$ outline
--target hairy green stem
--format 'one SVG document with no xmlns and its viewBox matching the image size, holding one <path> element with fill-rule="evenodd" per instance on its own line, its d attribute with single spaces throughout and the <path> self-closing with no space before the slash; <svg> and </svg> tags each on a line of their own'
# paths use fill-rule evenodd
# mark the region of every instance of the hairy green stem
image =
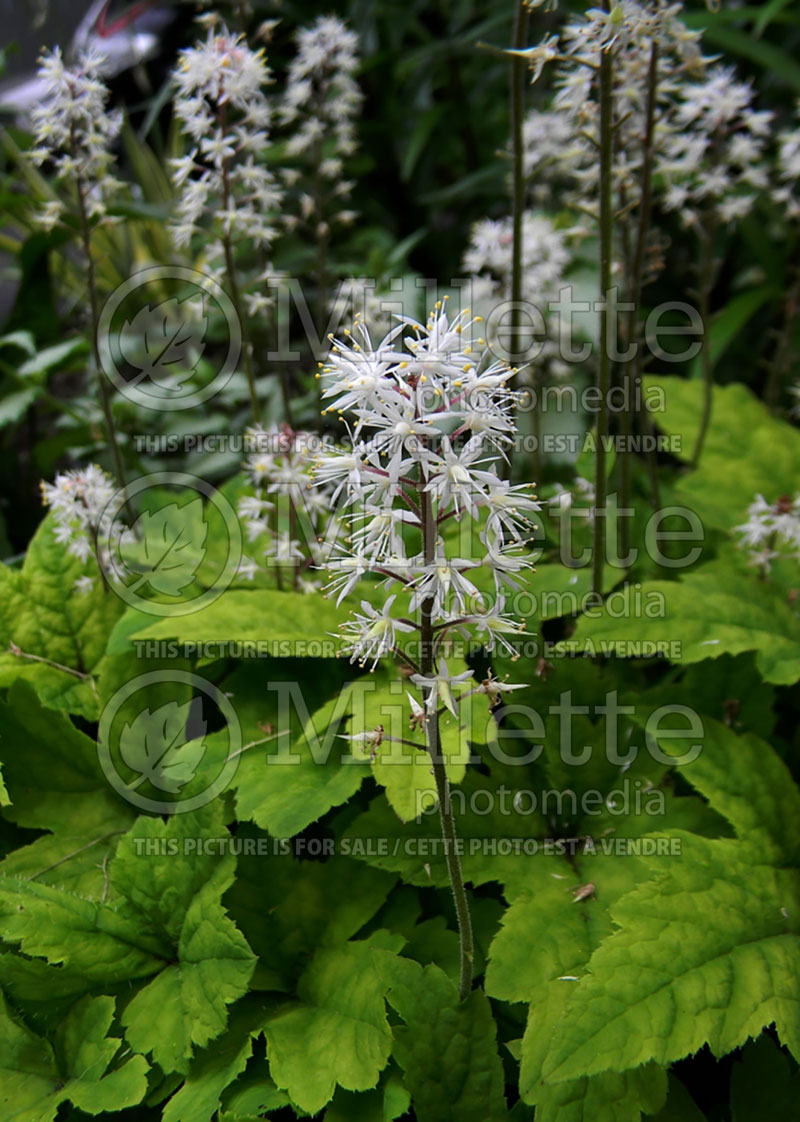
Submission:
<svg viewBox="0 0 800 1122">
<path fill-rule="evenodd" d="M 601 51 L 599 71 L 600 133 L 599 233 L 600 251 L 600 297 L 602 305 L 600 324 L 600 348 L 598 378 L 599 399 L 595 461 L 595 513 L 593 530 L 592 589 L 595 594 L 601 594 L 606 544 L 606 507 L 607 489 L 606 466 L 606 439 L 608 435 L 608 398 L 610 383 L 611 362 L 609 349 L 613 318 L 611 299 L 613 216 L 613 64 L 612 47 Z"/>
<path fill-rule="evenodd" d="M 243 364 L 248 385 L 254 421 L 259 425 L 261 420 L 261 409 L 257 394 L 252 364 L 249 334 L 239 288 L 236 270 L 232 238 L 229 230 L 223 230 L 222 239 L 230 298 L 234 308 L 240 329 Z M 232 199 L 228 161 L 227 157 L 222 163 L 223 213 L 229 213 Z M 226 106 L 222 105 L 218 111 L 219 124 L 223 131 L 226 127 Z"/>
<path fill-rule="evenodd" d="M 229 233 L 225 232 L 222 238 L 226 265 L 226 272 L 231 302 L 235 310 L 240 329 L 243 362 L 249 390 L 254 421 L 258 425 L 261 420 L 261 409 L 257 393 L 251 358 L 249 337 L 237 279 L 232 243 Z M 227 210 L 227 201 L 225 206 Z"/>
<path fill-rule="evenodd" d="M 637 347 L 633 361 L 635 378 L 640 374 L 642 366 L 641 349 L 639 345 L 639 315 L 643 287 L 645 247 L 649 230 L 652 199 L 653 143 L 654 134 L 659 50 L 658 41 L 654 39 L 651 45 L 643 143 L 643 160 L 637 232 L 630 278 L 630 307 L 628 320 L 627 343 Z M 628 511 L 632 500 L 632 452 L 630 447 L 633 430 L 634 411 L 631 400 L 631 376 L 626 366 L 622 375 L 624 407 L 620 419 L 620 433 L 622 437 L 622 448 L 620 454 L 620 508 Z M 624 515 L 620 520 L 619 553 L 624 562 L 629 553 L 631 540 L 631 519 Z M 658 466 L 651 462 L 651 474 Z"/>
<path fill-rule="evenodd" d="M 511 64 L 510 89 L 510 105 L 512 152 L 512 271 L 511 276 L 512 332 L 515 351 L 519 352 L 522 330 L 521 304 L 522 298 L 523 220 L 525 202 L 524 147 L 523 137 L 525 88 L 527 72 L 525 57 L 515 56 Z M 512 35 L 512 47 L 520 52 L 526 46 L 529 15 L 526 0 L 517 0 Z M 538 481 L 541 476 L 541 454 L 540 450 L 541 422 L 538 405 L 534 405 L 530 412 L 532 434 L 534 438 L 532 460 L 533 477 Z"/>
<path fill-rule="evenodd" d="M 426 738 L 436 786 L 447 868 L 454 900 L 460 940 L 460 999 L 464 1000 L 471 992 L 474 960 L 474 944 L 470 910 L 457 849 L 457 838 L 444 757 L 441 748 L 438 711 L 428 714 L 426 722 Z M 434 629 L 432 620 L 433 600 L 429 599 L 422 604 L 420 634 L 422 676 L 431 677 L 435 676 Z M 423 548 L 425 565 L 434 563 L 437 531 L 429 492 L 420 490 L 420 501 L 422 520 Z"/>
</svg>

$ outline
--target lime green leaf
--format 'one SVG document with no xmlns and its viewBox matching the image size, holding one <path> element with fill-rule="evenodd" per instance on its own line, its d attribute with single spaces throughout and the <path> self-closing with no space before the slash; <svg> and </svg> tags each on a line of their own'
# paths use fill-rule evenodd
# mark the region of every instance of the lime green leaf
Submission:
<svg viewBox="0 0 800 1122">
<path fill-rule="evenodd" d="M 375 750 L 371 765 L 374 778 L 384 787 L 391 806 L 402 821 L 408 821 L 420 813 L 420 809 L 436 805 L 436 783 L 431 771 L 430 756 L 426 748 L 424 732 L 411 733 L 409 729 L 410 705 L 407 697 L 408 681 L 387 668 L 360 682 L 362 704 L 353 706 L 353 716 L 346 735 L 357 736 L 383 727 L 383 739 Z M 441 746 L 450 782 L 458 784 L 463 779 L 471 751 L 471 740 L 485 746 L 487 728 L 492 720 L 484 696 L 479 701 L 470 695 L 461 703 L 457 719 L 446 711 L 440 719 Z M 455 676 L 467 667 L 450 659 L 449 672 Z M 315 724 L 324 728 L 328 714 L 315 714 Z M 353 754 L 364 756 L 364 749 L 353 740 Z M 328 712 L 336 714 L 335 702 Z"/>
<path fill-rule="evenodd" d="M 275 840 L 265 836 L 251 837 L 241 830 L 238 836 L 244 855 L 238 858 L 236 879 L 224 898 L 230 915 L 245 934 L 252 949 L 260 957 L 259 988 L 293 992 L 296 981 L 314 950 L 323 946 L 337 946 L 354 936 L 378 912 L 396 881 L 393 876 L 337 854 L 320 861 L 299 860 L 289 853 L 275 853 Z M 252 850 L 248 857 L 246 848 L 251 842 Z"/>
<path fill-rule="evenodd" d="M 730 529 L 746 521 L 747 509 L 758 493 L 776 501 L 785 491 L 794 494 L 800 471 L 800 434 L 796 428 L 777 418 L 742 384 L 714 387 L 712 415 L 699 469 L 683 477 L 675 488 L 676 499 L 695 511 L 707 525 Z M 666 434 L 682 436 L 682 458 L 691 458 L 702 412 L 703 383 L 676 378 L 662 379 L 645 378 L 645 386 L 663 389 L 666 403 L 665 411 L 653 414 L 653 420 Z M 731 470 L 731 448 L 736 448 L 736 469 Z"/>
<path fill-rule="evenodd" d="M 264 589 L 248 590 L 233 589 L 226 592 L 214 602 L 192 614 L 150 622 L 134 634 L 138 638 L 177 639 L 180 643 L 233 642 L 258 642 L 263 655 L 335 657 L 341 644 L 328 633 L 335 631 L 346 617 L 346 609 L 336 609 L 333 603 L 318 596 Z"/>
<path fill-rule="evenodd" d="M 239 819 L 251 819 L 277 837 L 293 836 L 335 806 L 344 802 L 357 791 L 366 776 L 368 760 L 351 752 L 347 742 L 338 735 L 344 727 L 343 721 L 351 712 L 362 713 L 375 690 L 375 681 L 371 676 L 351 683 L 321 709 L 307 718 L 301 733 L 292 738 L 292 727 L 279 727 L 280 737 L 260 752 L 245 753 L 236 778 L 236 812 Z M 305 704 L 299 691 L 295 699 L 299 705 Z"/>
<path fill-rule="evenodd" d="M 147 1064 L 143 1057 L 135 1056 L 113 1071 L 107 1071 L 118 1051 L 122 1040 L 106 1036 L 114 1017 L 115 999 L 103 996 L 95 998 L 87 996 L 76 1004 L 57 1032 L 55 1044 L 62 1071 L 69 1077 L 61 1092 L 62 1098 L 71 1100 L 76 1107 L 91 1114 L 125 1109 L 141 1101 L 147 1090 Z"/>
<path fill-rule="evenodd" d="M 751 736 L 740 738 L 713 722 L 704 752 L 681 770 L 736 827 L 740 839 L 712 839 L 680 834 L 682 857 L 665 867 L 654 861 L 657 880 L 644 883 L 611 904 L 611 917 L 620 929 L 598 947 L 554 1031 L 543 1066 L 546 1080 L 554 1082 L 611 1071 L 622 1072 L 652 1060 L 666 1065 L 708 1044 L 716 1055 L 727 1053 L 774 1021 L 781 1039 L 797 1054 L 800 1049 L 800 984 L 795 966 L 800 945 L 800 872 L 788 866 L 797 855 L 797 791 L 789 791 L 791 777 L 768 745 Z"/>
<path fill-rule="evenodd" d="M 95 742 L 78 730 L 65 715 L 44 709 L 28 683 L 17 682 L 10 688 L 6 702 L 0 702 L 0 755 L 12 805 L 3 810 L 4 817 L 20 826 L 49 831 L 46 835 L 10 853 L 0 867 L 7 876 L 34 877 L 66 887 L 83 895 L 100 895 L 103 888 L 102 861 L 113 852 L 119 837 L 133 821 L 133 810 L 112 792 L 100 769 Z"/>
<path fill-rule="evenodd" d="M 164 1071 L 185 1071 L 194 1046 L 202 1047 L 225 1029 L 228 1005 L 246 993 L 256 958 L 219 902 L 235 873 L 235 856 L 218 844 L 225 837 L 220 807 L 206 807 L 192 814 L 177 815 L 167 822 L 152 818 L 141 819 L 122 841 L 109 870 L 109 886 L 116 894 L 114 903 L 99 903 L 40 884 L 8 878 L 0 882 L 0 914 L 4 921 L 4 939 L 20 944 L 22 951 L 80 971 L 96 983 L 131 981 L 157 975 L 133 996 L 121 1016 L 130 1043 L 138 1052 L 151 1052 Z M 155 1022 L 162 1024 L 159 1033 L 152 1032 Z"/>
<path fill-rule="evenodd" d="M 337 1085 L 351 1091 L 364 1091 L 376 1086 L 381 1072 L 388 1062 L 392 1044 L 392 1036 L 385 1012 L 384 998 L 389 982 L 376 970 L 374 946 L 369 942 L 352 942 L 340 947 L 318 950 L 298 984 L 299 1004 L 288 1007 L 269 1020 L 265 1027 L 271 1071 L 277 1085 L 286 1089 L 292 1100 L 305 1111 L 315 1113 L 331 1100 Z"/>
<path fill-rule="evenodd" d="M 143 931 L 134 918 L 121 914 L 116 907 L 88 900 L 69 892 L 38 883 L 9 877 L 0 881 L 0 913 L 5 941 L 19 944 L 26 954 L 42 957 L 52 964 L 62 963 L 83 973 L 86 977 L 99 984 L 145 977 L 160 970 L 167 952 L 163 944 Z"/>
<path fill-rule="evenodd" d="M 8 1122 L 52 1122 L 58 1106 L 58 1099 L 51 1101 L 49 1111 L 47 1102 L 59 1080 L 59 1074 L 51 1046 L 12 1017 L 0 992 L 0 1071 L 2 1078 L 0 1085 L 0 1102 Z"/>
<path fill-rule="evenodd" d="M 76 1107 L 90 1114 L 127 1109 L 141 1101 L 147 1090 L 147 1065 L 142 1057 L 134 1057 L 112 1071 L 107 1070 L 118 1052 L 121 1040 L 106 1035 L 113 1019 L 115 1001 L 112 997 L 84 998 L 75 1005 L 57 1031 L 54 1051 L 50 1044 L 12 1018 L 0 993 L 0 1069 L 3 1075 L 0 1103 L 4 1105 L 4 1117 L 10 1122 L 52 1122 L 61 1103 L 71 1101 Z"/>
<path fill-rule="evenodd" d="M 521 865 L 526 862 L 523 846 L 530 840 L 545 837 L 547 832 L 540 814 L 512 815 L 508 813 L 509 789 L 506 790 L 505 814 L 503 799 L 497 797 L 495 781 L 474 770 L 469 770 L 460 786 L 451 790 L 451 804 L 457 820 L 457 833 L 463 847 L 462 866 L 466 880 L 476 885 L 515 877 Z M 386 800 L 379 798 L 344 831 L 343 840 L 349 854 L 376 867 L 398 873 L 406 883 L 424 887 L 435 886 L 446 887 L 449 882 L 438 811 L 435 805 L 426 807 L 419 819 L 403 824 Z"/>
<path fill-rule="evenodd" d="M 6 702 L 0 701 L 0 755 L 14 804 L 4 811 L 4 816 L 24 827 L 56 830 L 65 829 L 78 834 L 80 823 L 88 821 L 91 827 L 124 823 L 129 825 L 133 818 L 133 811 L 110 790 L 99 766 L 95 742 L 77 729 L 66 716 L 43 709 L 30 685 L 21 681 L 9 689 Z"/>
<path fill-rule="evenodd" d="M 634 858 L 597 857 L 580 856 L 570 864 L 540 856 L 528 862 L 524 875 L 519 877 L 500 929 L 491 946 L 485 986 L 490 995 L 507 1001 L 527 1001 L 530 1006 L 527 1026 L 521 1045 L 520 1092 L 523 1101 L 536 1105 L 538 1122 L 639 1122 L 642 1110 L 656 1110 L 663 1102 L 666 1084 L 664 1074 L 655 1064 L 624 1074 L 606 1073 L 553 1086 L 542 1082 L 542 1066 L 551 1036 L 564 1014 L 577 981 L 584 973 L 591 953 L 613 929 L 607 908 L 638 883 L 644 863 Z M 575 892 L 584 882 L 592 884 L 592 894 L 578 900 Z"/>
<path fill-rule="evenodd" d="M 175 793 L 194 777 L 205 750 L 202 738 L 208 725 L 202 718 L 202 699 L 193 698 L 182 704 L 173 700 L 152 711 L 146 708 L 130 723 L 125 723 L 120 733 L 120 753 L 123 760 L 131 770 L 145 778 L 160 791 Z M 191 744 L 187 744 L 187 729 L 190 719 L 196 732 Z"/>
<path fill-rule="evenodd" d="M 800 987 L 796 966 L 800 952 L 800 877 L 797 872 L 761 864 L 759 848 L 736 841 L 706 839 L 690 835 L 683 838 L 684 858 L 653 882 L 647 883 L 622 898 L 611 911 L 621 930 L 603 943 L 589 961 L 590 974 L 577 983 L 568 1011 L 556 1028 L 543 1069 L 546 1080 L 555 1082 L 608 1071 L 625 1071 L 652 1060 L 662 1064 L 673 1063 L 708 1043 L 715 1056 L 727 1053 L 774 1021 L 781 1039 L 800 1055 Z"/>
<path fill-rule="evenodd" d="M 175 947 L 174 961 L 130 1000 L 122 1015 L 127 1038 L 136 1051 L 152 1054 L 165 1072 L 186 1070 L 194 1046 L 202 1047 L 224 1031 L 227 1021 L 227 1006 L 246 993 L 256 960 L 253 952 L 220 903 L 221 896 L 234 879 L 236 859 L 226 847 L 220 852 L 219 840 L 225 838 L 221 808 L 216 803 L 189 814 L 175 815 L 168 822 L 142 817 L 120 844 L 110 870 L 110 881 L 126 899 L 125 909 L 144 929 L 151 928 L 156 938 L 165 939 Z M 157 1020 L 162 1028 L 156 1035 L 151 1029 Z"/>
<path fill-rule="evenodd" d="M 259 1034 L 266 1014 L 264 1009 L 246 1003 L 233 1009 L 227 1033 L 196 1057 L 192 1064 L 184 1084 L 165 1106 L 161 1122 L 210 1122 L 220 1105 L 222 1094 L 244 1070 L 252 1053 L 254 1036 Z"/>
<path fill-rule="evenodd" d="M 645 1112 L 648 1117 L 663 1104 L 666 1085 L 666 1075 L 656 1064 L 649 1064 L 638 1069 L 623 1073 L 606 1073 L 544 1088 L 536 1109 L 538 1122 L 639 1122 Z"/>
<path fill-rule="evenodd" d="M 448 927 L 445 916 L 436 916 L 412 927 L 408 935 L 408 940 L 403 950 L 404 956 L 415 960 L 423 965 L 434 964 L 441 968 L 451 979 L 457 981 L 460 976 L 460 947 L 458 933 Z"/>
<path fill-rule="evenodd" d="M 159 933 L 175 944 L 178 940 L 189 908 L 199 892 L 209 890 L 219 898 L 235 879 L 236 859 L 231 851 L 220 844 L 226 838 L 221 807 L 215 802 L 190 813 L 174 815 L 166 821 L 159 818 L 141 816 L 119 844 L 115 858 L 110 867 L 110 884 L 125 900 L 124 906 L 129 914 Z M 203 845 L 206 838 L 211 839 L 211 845 Z"/>
<path fill-rule="evenodd" d="M 633 602 L 638 590 L 629 585 L 614 616 L 603 610 L 592 618 L 580 618 L 574 637 L 560 644 L 560 649 L 591 654 L 615 654 L 637 658 L 644 642 L 660 644 L 665 654 L 684 664 L 755 650 L 758 670 L 768 682 L 791 685 L 800 678 L 800 615 L 780 590 L 726 565 L 712 562 L 688 574 L 681 581 L 653 581 L 640 586 L 640 595 L 663 595 L 665 606 L 664 618 L 638 618 Z M 667 644 L 678 643 L 677 654 Z"/>
<path fill-rule="evenodd" d="M 212 889 L 203 889 L 193 898 L 183 923 L 178 948 L 179 965 L 170 965 L 138 993 L 126 1007 L 122 1017 L 127 1039 L 136 1051 L 150 1053 L 164 1071 L 185 1071 L 194 1046 L 203 1047 L 224 1031 L 227 1023 L 227 1006 L 246 993 L 254 965 L 254 957 L 244 938 L 216 900 Z"/>
<path fill-rule="evenodd" d="M 65 1014 L 76 1000 L 90 992 L 92 984 L 79 970 L 61 965 L 51 965 L 41 959 L 29 958 L 11 951 L 0 953 L 0 988 L 33 1027 L 40 1023 L 46 1032 L 60 1012 Z"/>
<path fill-rule="evenodd" d="M 464 1002 L 459 1001 L 457 985 L 434 964 L 424 968 L 413 961 L 384 955 L 379 957 L 378 970 L 389 987 L 387 999 L 406 1024 L 394 1031 L 393 1055 L 404 1072 L 404 1082 L 411 1094 L 415 1115 L 419 1122 L 499 1122 L 507 1117 L 502 1066 L 497 1050 L 496 1027 L 488 1000 L 480 990 L 474 990 Z"/>
<path fill-rule="evenodd" d="M 734 827 L 738 838 L 758 844 L 760 862 L 782 864 L 788 860 L 800 865 L 800 791 L 794 782 L 788 768 L 768 743 L 753 735 L 738 736 L 722 723 L 703 718 L 702 751 L 694 758 L 691 739 L 673 735 L 655 739 L 664 755 L 692 760 L 680 768 L 680 774 L 699 790 Z"/>
<path fill-rule="evenodd" d="M 0 686 L 7 686 L 20 677 L 30 680 L 46 707 L 66 710 L 92 720 L 97 718 L 98 708 L 92 675 L 103 655 L 108 635 L 124 607 L 121 601 L 105 588 L 95 565 L 93 587 L 87 592 L 75 592 L 75 580 L 87 573 L 87 568 L 53 539 L 53 518 L 47 517 L 31 541 L 21 572 L 0 565 Z M 7 653 L 12 642 L 21 653 Z"/>
</svg>

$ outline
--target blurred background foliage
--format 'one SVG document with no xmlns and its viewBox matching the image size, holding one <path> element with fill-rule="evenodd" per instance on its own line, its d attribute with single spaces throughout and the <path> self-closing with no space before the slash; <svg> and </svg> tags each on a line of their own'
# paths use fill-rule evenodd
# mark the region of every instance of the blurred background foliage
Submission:
<svg viewBox="0 0 800 1122">
<path fill-rule="evenodd" d="M 333 277 L 366 276 L 434 279 L 444 285 L 459 276 L 472 222 L 509 213 L 509 64 L 488 48 L 510 44 L 514 4 L 486 5 L 473 0 L 352 0 L 348 3 L 254 2 L 216 6 L 231 26 L 245 28 L 252 37 L 264 20 L 276 21 L 267 50 L 276 81 L 281 82 L 294 51 L 293 34 L 317 15 L 336 10 L 358 32 L 363 47 L 359 80 L 365 96 L 359 127 L 359 148 L 347 171 L 355 182 L 352 204 L 360 217 L 334 244 Z M 101 417 L 84 374 L 87 335 L 79 330 L 84 288 L 80 255 L 62 228 L 47 234 L 33 228 L 31 201 L 51 195 L 47 178 L 18 159 L 31 142 L 22 120 L 6 113 L 0 177 L 2 281 L 0 293 L 0 445 L 3 451 L 0 545 L 5 556 L 21 553 L 41 515 L 36 500 L 38 481 L 72 458 L 103 460 Z M 158 10 L 172 9 L 162 21 L 155 55 L 111 80 L 114 100 L 125 107 L 128 120 L 120 160 L 131 190 L 118 210 L 125 221 L 98 235 L 101 292 L 107 292 L 147 263 L 177 260 L 165 226 L 173 198 L 164 161 L 180 149 L 169 111 L 169 73 L 177 51 L 198 37 L 195 3 L 158 4 Z M 766 196 L 725 242 L 713 301 L 712 345 L 718 382 L 742 381 L 763 395 L 778 341 L 772 335 L 787 325 L 786 292 L 797 270 L 796 229 L 788 229 Z M 800 9 L 785 0 L 750 6 L 726 3 L 711 11 L 699 0 L 684 6 L 687 24 L 705 29 L 706 50 L 718 50 L 757 86 L 760 107 L 774 110 L 777 128 L 788 121 L 800 92 Z M 42 3 L 10 6 L 6 26 L 6 86 L 34 70 L 37 48 L 69 34 L 83 14 L 80 5 Z M 692 242 L 667 218 L 666 267 L 645 295 L 651 305 L 693 290 Z M 202 418 L 184 422 L 195 432 L 241 431 L 247 418 L 245 378 L 237 376 Z M 281 240 L 274 265 L 301 279 L 309 266 L 309 249 L 290 236 Z M 531 13 L 529 39 L 534 43 L 568 12 L 586 7 L 574 1 L 551 13 L 547 4 Z M 155 432 L 153 414 L 138 416 L 129 401 L 114 402 L 121 432 Z M 259 385 L 273 419 L 281 412 L 275 380 L 263 366 Z M 296 422 L 310 423 L 313 395 L 298 389 Z M 235 459 L 216 458 L 192 466 L 224 475 L 235 469 Z M 527 106 L 544 105 L 549 95 L 546 81 L 526 89 Z M 278 142 L 268 156 L 279 163 L 283 149 Z"/>
</svg>

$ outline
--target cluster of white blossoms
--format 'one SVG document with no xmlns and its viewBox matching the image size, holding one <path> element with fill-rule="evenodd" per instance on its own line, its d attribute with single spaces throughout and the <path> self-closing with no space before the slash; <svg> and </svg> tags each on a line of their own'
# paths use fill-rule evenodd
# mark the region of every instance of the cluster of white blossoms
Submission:
<svg viewBox="0 0 800 1122">
<path fill-rule="evenodd" d="M 223 26 L 210 30 L 206 40 L 182 51 L 173 77 L 176 91 L 173 108 L 182 130 L 192 146 L 187 155 L 171 161 L 173 181 L 178 192 L 177 214 L 173 232 L 176 244 L 184 247 L 207 222 L 212 232 L 235 241 L 246 239 L 258 247 L 268 248 L 276 235 L 276 212 L 283 195 L 274 176 L 262 160 L 269 141 L 271 110 L 265 91 L 272 78 L 262 50 L 253 51 L 242 36 L 231 33 Z M 211 258 L 222 255 L 221 243 L 212 247 Z"/>
<path fill-rule="evenodd" d="M 103 56 L 93 51 L 83 53 L 72 68 L 65 65 L 60 48 L 42 53 L 38 74 L 45 84 L 45 99 L 31 112 L 35 145 L 28 155 L 37 165 L 51 164 L 55 181 L 78 191 L 87 214 L 92 220 L 107 217 L 107 203 L 119 190 L 120 184 L 112 173 L 115 159 L 114 147 L 122 126 L 122 112 L 107 110 L 109 91 L 102 79 Z M 38 217 L 39 225 L 52 230 L 66 209 L 64 200 L 54 199 L 44 204 Z"/>
<path fill-rule="evenodd" d="M 570 183 L 572 203 L 596 218 L 599 183 L 599 113 L 597 78 L 602 53 L 609 52 L 613 60 L 614 141 L 613 184 L 619 211 L 639 205 L 644 155 L 643 139 L 647 131 L 647 91 L 654 46 L 656 51 L 656 111 L 652 143 L 655 153 L 661 150 L 674 130 L 670 108 L 687 74 L 702 74 L 705 62 L 698 46 L 699 33 L 690 31 L 678 16 L 682 5 L 662 2 L 647 5 L 630 0 L 617 0 L 607 13 L 598 6 L 569 21 L 559 35 L 548 35 L 542 43 L 524 53 L 537 79 L 547 64 L 556 63 L 556 94 L 548 110 L 530 115 L 526 122 L 525 160 L 536 191 L 536 179 Z"/>
<path fill-rule="evenodd" d="M 290 155 L 307 154 L 319 144 L 332 141 L 331 159 L 339 161 L 336 167 L 331 164 L 319 169 L 325 178 L 336 178 L 341 170 L 340 158 L 352 155 L 356 148 L 354 121 L 364 98 L 354 78 L 359 62 L 359 37 L 335 16 L 321 16 L 310 27 L 299 29 L 296 39 L 298 52 L 290 66 L 286 88 L 279 109 L 280 119 L 284 125 L 298 124 L 286 147 Z"/>
<path fill-rule="evenodd" d="M 563 325 L 560 318 L 549 314 L 549 303 L 556 301 L 572 262 L 571 245 L 579 231 L 558 229 L 547 216 L 526 210 L 522 220 L 522 291 L 526 304 L 536 308 L 544 325 L 544 334 L 535 333 L 536 352 L 535 367 L 553 377 L 563 378 L 571 371 L 562 358 L 564 351 L 561 336 Z M 505 340 L 513 351 L 525 344 L 523 338 L 511 339 L 508 335 L 508 315 L 497 317 L 488 314 L 502 302 L 510 300 L 512 293 L 512 265 L 513 219 L 508 218 L 479 220 L 472 228 L 470 242 L 463 259 L 464 271 L 471 276 L 470 302 L 487 315 L 489 344 L 502 355 Z"/>
<path fill-rule="evenodd" d="M 576 136 L 572 121 L 565 113 L 555 109 L 542 109 L 529 112 L 523 121 L 523 169 L 529 195 L 536 205 L 555 204 L 557 200 L 554 188 L 564 180 L 567 175 L 565 169 L 569 169 L 581 159 L 585 148 L 584 138 Z"/>
<path fill-rule="evenodd" d="M 556 295 L 571 260 L 566 231 L 557 229 L 548 217 L 528 211 L 523 214 L 523 251 L 522 255 L 523 285 L 526 300 L 544 303 Z M 492 280 L 495 294 L 502 297 L 510 296 L 511 280 L 511 249 L 513 241 L 512 218 L 486 219 L 477 222 L 472 229 L 470 243 L 464 257 L 464 269 L 472 275 L 484 275 Z"/>
<path fill-rule="evenodd" d="M 331 222 L 348 223 L 356 216 L 341 206 L 354 185 L 343 177 L 344 160 L 352 155 L 356 148 L 355 121 L 364 98 L 354 77 L 359 61 L 359 38 L 337 16 L 320 16 L 310 27 L 299 29 L 296 38 L 298 52 L 290 65 L 286 87 L 278 107 L 278 118 L 283 125 L 291 127 L 292 131 L 286 145 L 287 156 L 311 165 L 307 177 L 296 168 L 287 168 L 283 176 L 288 187 L 298 186 L 298 216 L 324 237 Z"/>
<path fill-rule="evenodd" d="M 405 317 L 376 345 L 360 323 L 347 339 L 335 342 L 320 374 L 329 414 L 338 414 L 347 428 L 350 446 L 318 455 L 314 473 L 318 485 L 334 488 L 332 502 L 339 501 L 347 531 L 345 542 L 327 561 L 330 578 L 327 590 L 340 601 L 370 574 L 390 593 L 379 610 L 366 600 L 343 629 L 350 660 L 374 666 L 382 656 L 399 652 L 400 636 L 417 632 L 423 648 L 427 637 L 432 647 L 417 666 L 411 657 L 412 679 L 422 689 L 430 715 L 444 698 L 454 711 L 453 685 L 466 680 L 472 672 L 450 678 L 443 656 L 446 639 L 456 634 L 515 655 L 513 641 L 524 626 L 506 615 L 505 600 L 530 565 L 526 552 L 532 514 L 540 509 L 529 485 L 511 485 L 497 469 L 514 440 L 516 396 L 508 385 L 514 371 L 472 340 L 475 321 L 466 310 L 450 318 L 445 301 L 439 301 L 425 324 Z M 461 533 L 458 548 L 471 556 L 452 556 L 446 529 L 466 517 L 475 528 L 470 547 L 465 551 Z M 490 575 L 491 592 L 478 590 L 480 569 Z"/>
<path fill-rule="evenodd" d="M 773 113 L 753 109 L 753 90 L 749 83 L 738 81 L 732 68 L 714 66 L 699 82 L 683 82 L 673 116 L 674 126 L 658 157 L 657 168 L 667 184 L 662 203 L 666 209 L 678 211 L 685 226 L 695 226 L 711 213 L 725 223 L 742 218 L 750 211 L 759 192 L 768 189 L 770 176 L 764 159 Z"/>
<path fill-rule="evenodd" d="M 749 551 L 751 564 L 761 568 L 764 573 L 769 573 L 773 561 L 783 556 L 788 556 L 800 561 L 800 493 L 793 499 L 788 495 L 781 496 L 776 502 L 770 503 L 759 493 L 748 509 L 748 521 L 734 530 L 740 537 L 739 545 Z"/>
<path fill-rule="evenodd" d="M 247 440 L 254 449 L 243 465 L 255 494 L 240 498 L 237 508 L 249 542 L 265 541 L 260 557 L 272 567 L 292 569 L 295 586 L 303 591 L 318 590 L 319 584 L 308 571 L 322 560 L 326 528 L 330 513 L 330 491 L 311 487 L 311 470 L 321 439 L 315 434 L 294 430 L 285 424 L 265 429 L 259 426 L 246 431 Z M 251 580 L 262 567 L 253 558 L 245 557 L 239 568 L 239 575 Z"/>
<path fill-rule="evenodd" d="M 115 480 L 96 465 L 89 465 L 84 468 L 57 473 L 53 484 L 41 482 L 43 503 L 50 508 L 55 522 L 54 537 L 58 543 L 65 546 L 67 553 L 77 558 L 84 564 L 93 555 L 102 566 L 102 558 L 98 555 L 103 541 L 109 540 L 113 520 L 109 505 L 117 490 Z M 85 574 L 76 581 L 77 591 L 87 592 L 92 586 L 92 578 Z"/>
</svg>

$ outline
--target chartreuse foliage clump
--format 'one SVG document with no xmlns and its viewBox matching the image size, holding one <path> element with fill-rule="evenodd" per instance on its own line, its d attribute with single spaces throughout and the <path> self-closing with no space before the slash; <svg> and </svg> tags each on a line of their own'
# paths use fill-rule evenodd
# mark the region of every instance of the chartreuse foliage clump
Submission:
<svg viewBox="0 0 800 1122">
<path fill-rule="evenodd" d="M 230 784 L 213 801 L 182 813 L 182 805 L 225 760 L 227 731 L 207 721 L 193 727 L 192 687 L 155 681 L 147 689 L 147 722 L 123 704 L 120 741 L 140 739 L 160 759 L 156 733 L 175 742 L 175 721 L 187 725 L 161 769 L 140 763 L 139 791 L 173 800 L 175 813 L 142 813 L 108 781 L 93 719 L 130 678 L 168 665 L 161 657 L 134 654 L 136 636 L 244 635 L 262 612 L 303 645 L 312 626 L 306 613 L 280 613 L 299 593 L 262 588 L 235 590 L 196 615 L 154 622 L 103 590 L 46 600 L 64 565 L 47 519 L 18 574 L 4 577 L 4 624 L 15 647 L 42 653 L 43 663 L 9 652 L 3 661 L 0 1012 L 3 1116 L 21 1122 L 127 1117 L 168 1122 L 243 1122 L 258 1118 L 390 1119 L 573 1122 L 703 1119 L 684 1061 L 700 1052 L 731 1060 L 732 1118 L 756 1119 L 749 1079 L 767 1078 L 777 1114 L 795 1099 L 800 1041 L 800 793 L 792 774 L 792 748 L 776 718 L 791 709 L 800 663 L 793 598 L 777 563 L 767 577 L 746 562 L 721 523 L 714 547 L 683 576 L 642 582 L 665 595 L 660 635 L 683 639 L 683 656 L 653 667 L 632 657 L 623 640 L 647 636 L 654 623 L 603 610 L 587 614 L 563 643 L 577 651 L 592 638 L 595 657 L 492 658 L 496 681 L 511 669 L 528 704 L 493 713 L 480 693 L 441 718 L 442 741 L 472 912 L 476 985 L 461 1001 L 459 944 L 429 765 L 406 745 L 408 677 L 383 665 L 372 673 L 330 658 L 182 659 L 171 664 L 213 679 L 235 701 L 242 752 Z M 717 472 L 715 426 L 725 424 L 725 390 L 697 479 Z M 333 630 L 347 607 L 305 598 Z M 558 710 L 568 691 L 586 707 L 565 727 Z M 560 588 L 552 552 L 539 564 L 536 578 Z M 680 427 L 687 410 L 679 394 L 663 425 Z M 371 752 L 356 747 L 380 725 L 385 735 Z M 612 694 L 623 718 L 612 725 L 607 709 Z M 454 656 L 448 670 L 455 678 L 467 667 Z M 668 705 L 672 720 L 648 721 Z M 25 596 L 20 579 L 42 592 Z"/>
</svg>

